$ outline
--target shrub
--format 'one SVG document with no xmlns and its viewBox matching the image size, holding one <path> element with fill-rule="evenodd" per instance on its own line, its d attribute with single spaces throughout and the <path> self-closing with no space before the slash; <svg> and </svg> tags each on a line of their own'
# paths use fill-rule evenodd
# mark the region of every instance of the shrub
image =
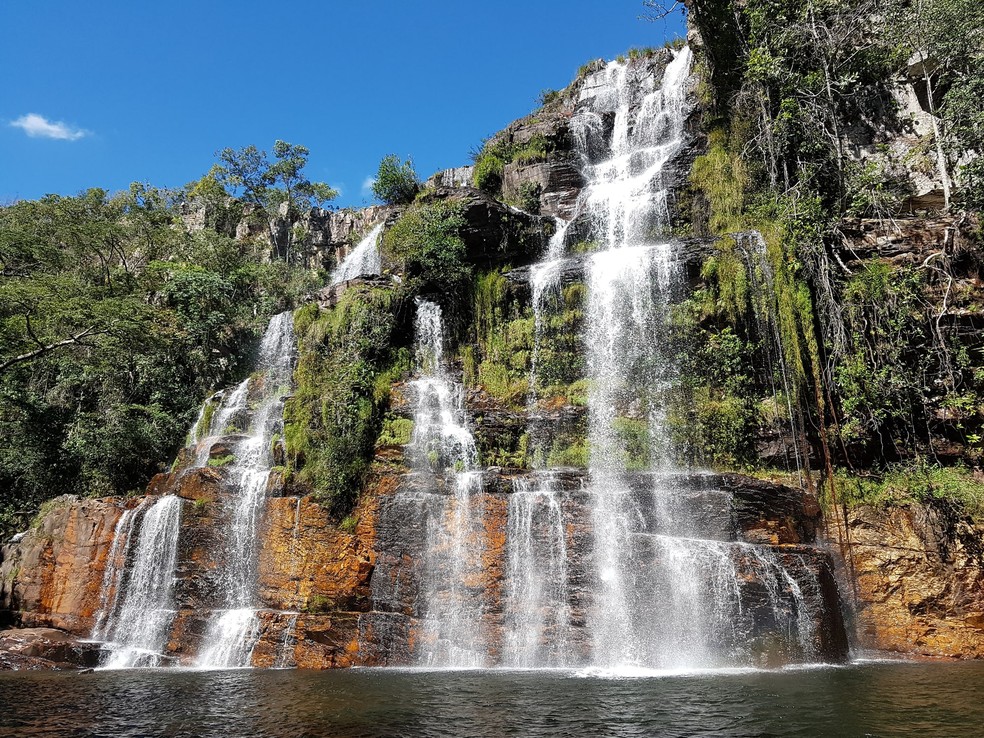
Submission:
<svg viewBox="0 0 984 738">
<path fill-rule="evenodd" d="M 307 307 L 296 312 L 295 325 L 299 346 L 295 393 L 285 404 L 284 438 L 287 462 L 299 483 L 309 485 L 318 501 L 325 503 L 334 514 L 347 514 L 358 494 L 379 434 L 391 379 L 405 362 L 402 352 L 391 347 L 397 306 L 393 290 L 349 288 L 332 310 L 321 311 Z"/>
<path fill-rule="evenodd" d="M 413 420 L 406 418 L 385 418 L 382 430 L 376 442 L 376 446 L 394 446 L 398 445 L 403 446 L 409 444 L 412 437 L 414 425 Z"/>
<path fill-rule="evenodd" d="M 540 213 L 540 195 L 542 191 L 542 187 L 539 183 L 531 182 L 523 182 L 520 186 L 515 205 L 525 211 L 535 215 Z"/>
<path fill-rule="evenodd" d="M 482 152 L 475 163 L 473 175 L 473 183 L 475 187 L 495 196 L 501 192 L 503 171 L 506 160 L 497 152 Z"/>
<path fill-rule="evenodd" d="M 374 195 L 380 200 L 388 204 L 408 204 L 412 202 L 420 189 L 420 183 L 410 158 L 402 162 L 397 155 L 392 154 L 384 157 L 380 162 L 372 189 Z"/>
<path fill-rule="evenodd" d="M 457 294 L 470 282 L 471 270 L 466 261 L 465 245 L 458 233 L 465 223 L 459 204 L 445 201 L 436 201 L 428 203 L 414 203 L 383 236 L 383 249 L 390 256 L 403 262 L 407 289 L 412 295 L 427 291 Z"/>
</svg>

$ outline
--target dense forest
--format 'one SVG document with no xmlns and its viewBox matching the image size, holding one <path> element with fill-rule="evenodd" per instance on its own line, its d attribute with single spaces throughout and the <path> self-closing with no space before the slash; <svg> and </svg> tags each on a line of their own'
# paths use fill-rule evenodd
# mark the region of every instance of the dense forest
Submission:
<svg viewBox="0 0 984 738">
<path fill-rule="evenodd" d="M 767 471 L 779 455 L 764 456 L 754 439 L 792 411 L 795 453 L 806 459 L 810 485 L 825 486 L 831 499 L 900 500 L 943 495 L 980 505 L 980 485 L 974 479 L 984 433 L 984 345 L 980 338 L 980 211 L 984 194 L 984 7 L 966 0 L 688 0 L 700 81 L 689 175 L 673 206 L 676 236 L 709 245 L 694 292 L 676 310 L 685 417 L 680 423 L 692 464 Z M 208 175 L 178 191 L 137 184 L 115 195 L 96 188 L 73 197 L 53 195 L 0 207 L 0 533 L 24 528 L 43 502 L 65 492 L 93 496 L 136 493 L 173 458 L 205 397 L 247 374 L 257 338 L 271 314 L 301 305 L 328 277 L 298 257 L 301 215 L 335 194 L 303 173 L 308 150 L 278 141 L 270 159 L 259 149 L 224 150 Z M 388 156 L 380 166 L 378 196 L 405 209 L 384 238 L 384 252 L 406 277 L 398 291 L 374 288 L 351 294 L 326 314 L 311 303 L 295 316 L 301 345 L 297 394 L 286 410 L 288 459 L 303 482 L 330 497 L 352 498 L 379 432 L 399 440 L 407 429 L 385 412 L 389 383 L 408 362 L 400 309 L 420 293 L 474 311 L 474 333 L 463 330 L 459 358 L 468 382 L 509 405 L 524 397 L 523 315 L 514 315 L 513 333 L 501 331 L 509 311 L 504 269 L 489 269 L 464 248 L 462 209 L 437 188 L 421 188 L 410 164 Z M 535 138 L 518 148 L 493 137 L 475 154 L 474 187 L 535 213 L 539 191 L 503 195 L 503 166 L 551 160 L 553 142 Z M 935 222 L 946 234 L 943 248 L 906 261 L 856 253 L 857 235 L 866 228 L 903 229 L 913 222 Z M 563 353 L 572 333 L 559 330 L 553 380 L 546 365 L 541 378 L 574 404 L 584 388 Z M 542 450 L 554 463 L 584 464 L 583 442 Z M 504 463 L 533 464 L 533 453 L 508 444 L 488 450 Z M 577 329 L 579 293 L 569 288 L 562 320 Z M 207 203 L 208 220 L 191 229 L 186 218 L 195 203 Z M 563 105 L 563 92 L 544 92 L 542 115 Z M 897 91 L 906 84 L 915 90 L 919 110 L 906 109 Z M 650 13 L 675 12 L 675 6 L 651 2 Z M 322 412 L 332 402 L 346 413 Z"/>
<path fill-rule="evenodd" d="M 8 533 L 29 521 L 43 501 L 67 493 L 95 496 L 142 493 L 149 479 L 179 449 L 204 397 L 251 369 L 251 350 L 271 315 L 290 307 L 325 278 L 290 259 L 277 258 L 268 241 L 235 239 L 235 229 L 246 211 L 265 228 L 277 208 L 310 208 L 316 198 L 329 199 L 332 193 L 302 176 L 307 150 L 277 142 L 273 164 L 257 148 L 221 152 L 221 163 L 203 178 L 176 192 L 135 184 L 128 191 L 114 194 L 95 188 L 73 197 L 53 195 L 0 208 L 0 333 L 3 349 L 0 366 L 0 528 Z M 209 202 L 210 222 L 192 231 L 182 219 L 189 201 Z"/>
<path fill-rule="evenodd" d="M 705 339 L 735 350 L 716 353 L 710 376 L 726 376 L 717 391 L 739 412 L 751 410 L 740 388 L 743 367 L 754 366 L 756 322 L 772 322 L 788 374 L 799 432 L 813 444 L 822 477 L 843 477 L 840 491 L 849 499 L 897 501 L 944 496 L 980 506 L 980 489 L 969 470 L 980 462 L 984 358 L 980 335 L 980 208 L 984 200 L 981 151 L 984 144 L 984 116 L 978 103 L 984 87 L 984 10 L 970 1 L 707 2 L 686 3 L 703 43 L 702 129 L 707 132 L 707 150 L 694 161 L 681 226 L 723 237 L 702 269 L 703 287 L 692 299 Z M 865 231 L 911 243 L 909 257 L 860 248 Z M 740 235 L 751 230 L 762 234 L 766 269 L 746 269 L 747 251 Z M 919 250 L 918 230 L 932 221 L 942 246 Z M 670 12 L 671 6 L 648 3 L 657 12 Z"/>
</svg>

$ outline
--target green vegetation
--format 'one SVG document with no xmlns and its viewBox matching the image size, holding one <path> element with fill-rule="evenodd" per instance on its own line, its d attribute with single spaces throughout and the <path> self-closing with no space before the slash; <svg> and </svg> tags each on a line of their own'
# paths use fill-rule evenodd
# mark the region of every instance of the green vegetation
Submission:
<svg viewBox="0 0 984 738">
<path fill-rule="evenodd" d="M 331 612 L 336 608 L 336 604 L 334 600 L 326 596 L 317 594 L 310 597 L 303 608 L 305 613 L 312 614 L 321 614 Z"/>
<path fill-rule="evenodd" d="M 411 203 L 420 190 L 420 183 L 412 164 L 412 160 L 408 159 L 402 162 L 397 155 L 393 154 L 384 157 L 380 162 L 372 188 L 374 196 L 383 202 L 390 205 Z"/>
<path fill-rule="evenodd" d="M 496 196 L 501 194 L 504 166 L 509 163 L 528 164 L 546 161 L 552 149 L 550 142 L 541 134 L 536 134 L 524 143 L 518 144 L 495 138 L 487 140 L 474 159 L 473 183 L 475 187 Z"/>
<path fill-rule="evenodd" d="M 404 290 L 406 294 L 439 293 L 448 294 L 451 301 L 459 300 L 471 278 L 471 268 L 466 259 L 465 245 L 458 233 L 464 222 L 460 205 L 447 201 L 415 202 L 383 235 L 383 249 L 390 257 L 402 263 L 405 275 Z"/>
<path fill-rule="evenodd" d="M 540 196 L 542 192 L 542 186 L 538 183 L 526 181 L 522 183 L 519 188 L 515 201 L 511 203 L 520 209 L 535 215 L 540 213 Z"/>
<path fill-rule="evenodd" d="M 315 303 L 307 305 L 295 312 L 295 325 L 299 346 L 295 393 L 286 403 L 284 436 L 288 462 L 296 480 L 311 488 L 317 500 L 340 517 L 347 514 L 356 498 L 369 465 L 388 402 L 391 381 L 409 364 L 407 350 L 398 350 L 393 345 L 399 299 L 392 289 L 349 287 L 333 309 L 321 311 Z"/>
<path fill-rule="evenodd" d="M 208 460 L 207 465 L 214 468 L 219 468 L 227 466 L 235 462 L 236 458 L 234 454 L 230 454 L 220 457 L 213 457 Z"/>
<path fill-rule="evenodd" d="M 557 439 L 551 448 L 547 460 L 547 465 L 551 467 L 571 467 L 584 469 L 588 468 L 589 460 L 589 448 L 585 439 L 566 439 L 570 442 L 566 444 L 563 439 Z"/>
<path fill-rule="evenodd" d="M 984 404 L 984 357 L 980 342 L 945 318 L 955 303 L 973 310 L 970 294 L 956 289 L 961 269 L 973 275 L 978 267 L 937 253 L 921 265 L 898 265 L 872 258 L 845 267 L 836 253 L 843 240 L 842 217 L 891 218 L 906 207 L 912 188 L 903 168 L 916 169 L 943 182 L 945 205 L 974 206 L 979 186 L 973 170 L 979 161 L 963 155 L 984 142 L 984 124 L 979 105 L 967 105 L 984 74 L 984 49 L 978 41 L 984 25 L 984 11 L 965 0 L 904 1 L 835 0 L 831 2 L 752 0 L 741 3 L 693 3 L 692 17 L 707 43 L 696 62 L 703 78 L 699 92 L 709 148 L 694 162 L 688 190 L 680 194 L 686 233 L 719 235 L 716 251 L 701 268 L 704 285 L 681 311 L 680 344 L 720 346 L 716 357 L 687 351 L 681 359 L 721 366 L 688 366 L 682 374 L 711 372 L 711 382 L 692 388 L 692 416 L 669 419 L 708 457 L 728 466 L 754 460 L 747 442 L 758 428 L 779 427 L 783 404 L 793 407 L 794 434 L 805 458 L 810 446 L 820 450 L 829 502 L 858 500 L 837 465 L 885 469 L 884 478 L 920 489 L 918 480 L 896 475 L 898 468 L 935 468 L 937 445 L 960 444 L 965 459 L 978 459 Z M 889 87 L 899 73 L 923 75 L 914 81 L 924 108 L 933 113 L 934 133 L 901 162 L 888 146 L 881 145 L 859 162 L 850 156 L 845 141 L 899 127 Z M 761 244 L 730 234 L 760 232 Z M 954 490 L 955 486 L 936 482 L 933 490 Z"/>
<path fill-rule="evenodd" d="M 220 187 L 248 202 L 264 208 L 271 216 L 282 203 L 293 209 L 309 208 L 329 201 L 337 197 L 338 192 L 325 183 L 310 181 L 303 172 L 310 152 L 306 147 L 278 140 L 273 145 L 274 162 L 270 162 L 265 152 L 252 145 L 237 150 L 226 148 L 217 153 L 220 163 L 212 169 L 209 175 Z M 214 191 L 210 183 L 204 180 L 196 186 Z"/>
<path fill-rule="evenodd" d="M 273 148 L 274 162 L 269 160 L 266 152 L 251 145 L 238 150 L 226 148 L 216 153 L 220 161 L 195 188 L 211 194 L 215 189 L 226 190 L 257 208 L 252 217 L 260 222 L 260 230 L 266 230 L 277 255 L 289 262 L 297 260 L 296 243 L 302 232 L 298 224 L 290 225 L 291 221 L 302 211 L 333 200 L 339 194 L 326 183 L 310 181 L 304 171 L 310 151 L 305 147 L 276 139 Z M 282 230 L 274 225 L 276 216 L 287 216 L 288 227 Z"/>
<path fill-rule="evenodd" d="M 206 404 L 203 411 L 200 419 L 194 429 L 195 435 L 200 438 L 206 436 L 210 428 L 218 403 L 213 401 Z"/>
<path fill-rule="evenodd" d="M 500 271 L 491 271 L 476 277 L 473 290 L 475 348 L 466 350 L 463 355 L 465 383 L 472 386 L 481 386 L 491 395 L 511 407 L 520 407 L 524 405 L 529 388 L 528 381 L 533 338 L 533 319 L 528 314 L 530 309 L 509 296 L 509 283 Z"/>
<path fill-rule="evenodd" d="M 946 500 L 958 503 L 969 514 L 978 519 L 984 518 L 984 483 L 975 477 L 972 471 L 963 466 L 945 467 L 923 463 L 891 464 L 883 473 L 863 475 L 838 472 L 838 484 L 851 504 L 904 505 L 916 503 L 930 503 L 936 500 Z"/>
<path fill-rule="evenodd" d="M 494 195 L 501 193 L 503 172 L 509 157 L 507 146 L 487 141 L 474 161 L 473 184 L 477 188 Z"/>
<path fill-rule="evenodd" d="M 321 281 L 318 275 L 270 258 L 267 244 L 235 240 L 211 226 L 191 234 L 181 226 L 181 204 L 190 192 L 209 191 L 218 202 L 221 187 L 212 175 L 182 191 L 160 190 L 137 184 L 116 196 L 95 188 L 74 197 L 49 196 L 0 208 L 0 488 L 0 538 L 25 525 L 42 501 L 64 493 L 91 495 L 125 494 L 142 488 L 180 448 L 204 398 L 213 390 L 239 380 L 252 361 L 251 352 L 269 317 Z M 218 206 L 215 224 L 225 223 L 236 207 Z"/>
<path fill-rule="evenodd" d="M 73 501 L 73 497 L 64 495 L 47 500 L 40 505 L 32 519 L 29 528 L 35 531 L 39 529 L 47 516 L 55 510 L 70 505 Z"/>
<path fill-rule="evenodd" d="M 393 417 L 387 417 L 384 420 L 380 434 L 376 442 L 376 446 L 404 446 L 410 443 L 412 437 L 414 425 L 413 421 L 407 418 Z"/>
<path fill-rule="evenodd" d="M 966 151 L 984 152 L 984 112 L 980 103 L 984 92 L 984 45 L 980 42 L 984 28 L 984 7 L 972 0 L 925 0 L 918 2 L 892 0 L 885 3 L 885 33 L 890 42 L 898 45 L 899 62 L 914 62 L 909 71 L 918 79 L 926 109 L 934 115 L 931 147 L 935 150 L 936 166 L 943 182 L 946 204 L 979 210 L 984 209 L 984 157 L 967 158 Z"/>
</svg>

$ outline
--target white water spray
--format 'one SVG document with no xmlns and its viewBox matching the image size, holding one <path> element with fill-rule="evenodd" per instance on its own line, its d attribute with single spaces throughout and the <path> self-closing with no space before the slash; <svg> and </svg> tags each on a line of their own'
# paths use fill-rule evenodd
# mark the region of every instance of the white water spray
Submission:
<svg viewBox="0 0 984 738">
<path fill-rule="evenodd" d="M 380 273 L 382 269 L 379 242 L 384 226 L 382 222 L 371 229 L 367 235 L 359 242 L 338 266 L 333 273 L 331 279 L 331 284 L 338 284 L 365 275 L 375 275 Z"/>
</svg>

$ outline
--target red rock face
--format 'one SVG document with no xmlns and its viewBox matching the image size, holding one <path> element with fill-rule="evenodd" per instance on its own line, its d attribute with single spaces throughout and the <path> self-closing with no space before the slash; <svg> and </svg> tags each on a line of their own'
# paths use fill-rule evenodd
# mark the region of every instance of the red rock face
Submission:
<svg viewBox="0 0 984 738">
<path fill-rule="evenodd" d="M 929 657 L 984 658 L 984 530 L 942 508 L 913 506 L 904 508 L 861 507 L 850 512 L 848 519 L 851 538 L 850 558 L 856 578 L 858 602 L 858 635 L 864 647 Z"/>
<path fill-rule="evenodd" d="M 344 531 L 312 497 L 269 497 L 259 531 L 258 596 L 261 605 L 259 639 L 253 655 L 255 666 L 318 668 L 412 663 L 419 638 L 419 572 L 426 535 L 402 491 L 413 480 L 395 458 L 379 463 Z M 865 507 L 851 512 L 851 561 L 857 573 L 859 634 L 865 647 L 931 656 L 984 658 L 984 578 L 981 559 L 983 531 L 931 508 L 877 510 Z M 36 529 L 5 550 L 0 572 L 0 608 L 16 611 L 21 625 L 58 628 L 87 637 L 102 603 L 102 584 L 116 526 L 122 512 L 139 504 L 141 499 L 68 500 L 54 507 Z M 192 662 L 197 654 L 214 600 L 213 584 L 225 521 L 222 502 L 227 496 L 221 470 L 207 468 L 156 478 L 150 488 L 157 493 L 174 492 L 184 499 L 176 591 L 179 609 L 168 649 L 179 661 Z M 819 513 L 812 501 L 787 489 L 755 483 L 741 477 L 721 480 L 734 494 L 733 520 L 741 536 L 803 558 L 817 530 Z M 502 640 L 509 478 L 492 475 L 473 501 L 483 520 L 469 544 L 481 558 L 468 589 L 482 601 L 483 623 L 495 659 Z M 581 623 L 591 600 L 581 543 L 590 537 L 589 517 L 575 493 L 565 501 L 573 623 Z M 575 477 L 561 483 L 575 490 L 580 483 Z"/>
<path fill-rule="evenodd" d="M 325 611 L 363 611 L 369 609 L 369 580 L 376 556 L 365 540 L 356 534 L 357 526 L 350 532 L 340 531 L 324 509 L 309 498 L 277 498 L 268 501 L 260 535 L 261 545 L 259 559 L 259 595 L 263 605 L 278 610 Z M 363 504 L 352 514 L 361 524 L 363 516 L 369 516 L 369 505 Z M 363 523 L 363 533 L 371 536 L 368 523 Z"/>
<path fill-rule="evenodd" d="M 0 590 L 0 608 L 19 611 L 22 625 L 34 627 L 54 627 L 85 636 L 91 631 L 95 615 L 99 609 L 102 582 L 107 556 L 112 545 L 115 526 L 124 509 L 136 504 L 137 500 L 122 501 L 111 498 L 97 500 L 63 497 L 41 522 L 38 528 L 29 532 L 18 544 L 5 548 L 0 577 L 5 583 L 6 590 Z"/>
<path fill-rule="evenodd" d="M 356 523 L 344 531 L 312 497 L 268 498 L 261 523 L 258 569 L 258 592 L 261 608 L 259 639 L 253 656 L 256 666 L 299 666 L 307 668 L 331 668 L 364 662 L 359 653 L 359 617 L 370 608 L 370 580 L 376 556 L 373 549 L 376 494 L 365 495 L 350 519 Z M 45 517 L 39 528 L 5 550 L 0 576 L 0 609 L 14 611 L 20 625 L 55 627 L 79 636 L 88 636 L 103 602 L 103 581 L 115 528 L 124 509 L 136 507 L 143 498 L 92 500 L 66 498 Z M 223 504 L 229 497 L 221 470 L 207 467 L 181 474 L 157 475 L 148 490 L 156 495 L 174 493 L 186 501 L 182 509 L 175 593 L 178 609 L 167 650 L 181 662 L 191 664 L 199 651 L 216 594 L 214 590 L 215 570 L 221 565 L 222 535 L 227 519 Z M 393 482 L 380 480 L 381 489 Z"/>
</svg>

